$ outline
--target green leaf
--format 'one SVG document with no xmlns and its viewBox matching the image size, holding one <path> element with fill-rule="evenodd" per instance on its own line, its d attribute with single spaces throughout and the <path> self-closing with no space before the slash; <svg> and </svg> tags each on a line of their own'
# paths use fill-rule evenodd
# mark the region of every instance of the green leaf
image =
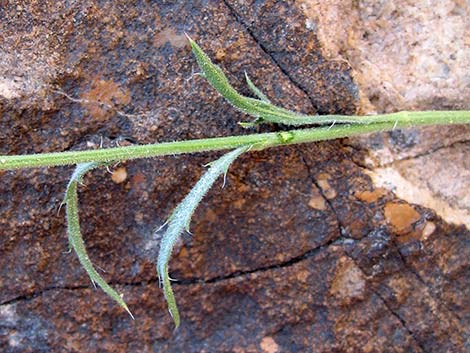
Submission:
<svg viewBox="0 0 470 353">
<path fill-rule="evenodd" d="M 174 210 L 167 222 L 167 228 L 162 238 L 157 263 L 157 272 L 163 287 L 164 294 L 168 305 L 169 311 L 177 328 L 180 323 L 180 318 L 174 295 L 172 290 L 168 273 L 168 264 L 171 256 L 172 250 L 179 237 L 184 230 L 189 231 L 189 226 L 193 213 L 204 196 L 212 186 L 217 178 L 221 175 L 226 173 L 231 163 L 244 152 L 248 150 L 250 146 L 242 146 L 224 155 L 215 161 L 210 163 L 210 167 L 193 187 L 189 193 L 183 200 Z"/>
<path fill-rule="evenodd" d="M 128 312 L 130 316 L 135 319 L 120 295 L 111 287 L 107 283 L 98 273 L 95 269 L 87 253 L 80 229 L 79 213 L 78 208 L 78 184 L 81 183 L 84 174 L 93 169 L 103 165 L 103 163 L 91 162 L 77 165 L 75 170 L 72 175 L 66 190 L 64 202 L 66 205 L 67 230 L 68 234 L 69 244 L 74 250 L 78 257 L 81 264 L 89 276 L 93 283 L 101 287 L 105 293 L 109 296 Z"/>
<path fill-rule="evenodd" d="M 245 78 L 247 82 L 247 84 L 251 91 L 261 100 L 267 103 L 271 103 L 269 99 L 267 97 L 261 90 L 257 88 L 251 80 L 246 72 L 245 73 Z"/>
<path fill-rule="evenodd" d="M 231 104 L 236 108 L 250 115 L 272 123 L 278 123 L 288 125 L 300 125 L 315 124 L 319 125 L 339 123 L 361 123 L 360 117 L 352 117 L 340 115 L 326 115 L 322 116 L 316 115 L 306 115 L 290 111 L 281 107 L 271 104 L 264 94 L 247 78 L 248 85 L 260 99 L 256 99 L 244 96 L 238 93 L 230 84 L 227 78 L 221 69 L 215 65 L 199 46 L 188 36 L 189 41 L 199 66 L 202 71 L 203 75 L 214 88 Z"/>
</svg>

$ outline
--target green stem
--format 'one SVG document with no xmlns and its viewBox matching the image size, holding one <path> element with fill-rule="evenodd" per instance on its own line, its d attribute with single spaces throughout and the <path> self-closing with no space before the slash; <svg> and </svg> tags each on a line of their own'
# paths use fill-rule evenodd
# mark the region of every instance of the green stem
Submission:
<svg viewBox="0 0 470 353">
<path fill-rule="evenodd" d="M 331 127 L 322 127 L 292 130 L 283 132 L 265 133 L 237 136 L 221 137 L 143 145 L 111 148 L 95 150 L 73 151 L 25 155 L 7 156 L 0 156 L 0 170 L 9 170 L 13 169 L 58 166 L 91 162 L 115 162 L 133 159 L 188 153 L 231 149 L 246 145 L 255 145 L 254 149 L 263 149 L 283 145 L 305 143 L 353 136 L 368 133 L 386 131 L 401 128 L 429 125 L 470 124 L 470 111 L 423 111 L 421 112 L 402 112 L 373 116 L 357 117 L 357 119 L 367 119 L 369 124 L 338 125 Z"/>
<path fill-rule="evenodd" d="M 402 111 L 398 112 L 378 115 L 354 116 L 334 115 L 323 115 L 320 117 L 332 120 L 338 117 L 338 121 L 348 119 L 348 123 L 361 124 L 365 124 L 387 122 L 396 122 L 400 124 L 400 126 L 404 126 L 408 127 L 420 125 L 430 125 L 437 124 L 435 125 L 450 124 L 464 124 L 469 123 L 470 111 L 415 111 L 417 112 L 409 111 Z"/>
</svg>

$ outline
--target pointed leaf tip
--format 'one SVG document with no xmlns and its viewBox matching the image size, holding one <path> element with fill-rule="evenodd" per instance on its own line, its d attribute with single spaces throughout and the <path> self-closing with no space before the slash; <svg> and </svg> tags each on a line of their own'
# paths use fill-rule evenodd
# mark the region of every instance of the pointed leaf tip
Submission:
<svg viewBox="0 0 470 353">
<path fill-rule="evenodd" d="M 78 164 L 67 186 L 64 202 L 65 202 L 66 208 L 67 231 L 69 240 L 69 244 L 74 250 L 78 258 L 80 263 L 85 270 L 92 281 L 93 285 L 97 284 L 103 291 L 129 313 L 132 318 L 135 319 L 126 304 L 120 295 L 102 278 L 93 265 L 87 253 L 81 232 L 80 227 L 78 204 L 78 184 L 86 173 L 87 172 L 101 165 L 105 165 L 102 163 L 85 163 L 81 164 Z"/>
<path fill-rule="evenodd" d="M 186 31 L 183 32 L 186 37 L 190 43 L 193 42 L 194 42 Z"/>
<path fill-rule="evenodd" d="M 307 125 L 312 124 L 321 125 L 330 124 L 334 121 L 341 123 L 353 123 L 362 121 L 356 117 L 333 115 L 320 116 L 318 115 L 308 115 L 297 113 L 275 105 L 255 86 L 246 73 L 245 74 L 248 86 L 258 99 L 253 98 L 242 95 L 230 84 L 226 76 L 219 66 L 215 65 L 207 55 L 195 42 L 188 38 L 191 44 L 193 52 L 199 65 L 207 80 L 215 89 L 219 94 L 225 98 L 228 102 L 241 111 L 257 118 L 262 118 L 261 122 L 268 122 L 287 125 Z"/>
<path fill-rule="evenodd" d="M 229 166 L 237 157 L 250 148 L 250 146 L 242 146 L 224 155 L 212 163 L 209 169 L 203 175 L 179 205 L 174 210 L 168 221 L 168 226 L 162 238 L 160 245 L 159 254 L 157 260 L 157 274 L 163 286 L 163 290 L 167 305 L 176 327 L 178 327 L 180 322 L 180 318 L 175 298 L 171 286 L 168 270 L 168 265 L 173 248 L 183 231 L 188 228 L 192 216 L 196 208 L 204 196 L 212 186 L 217 178 L 221 175 L 224 174 Z"/>
<path fill-rule="evenodd" d="M 256 87 L 248 75 L 246 71 L 245 72 L 245 78 L 248 86 L 255 96 L 256 96 L 262 101 L 268 104 L 271 104 L 270 100 L 267 97 L 260 89 Z"/>
</svg>

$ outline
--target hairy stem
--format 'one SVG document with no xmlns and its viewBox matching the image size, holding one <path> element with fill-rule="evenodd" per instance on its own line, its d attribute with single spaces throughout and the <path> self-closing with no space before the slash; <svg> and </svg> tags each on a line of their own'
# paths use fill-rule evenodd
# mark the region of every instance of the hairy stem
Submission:
<svg viewBox="0 0 470 353">
<path fill-rule="evenodd" d="M 133 159 L 188 153 L 231 149 L 246 145 L 254 145 L 253 149 L 262 149 L 284 145 L 305 143 L 340 138 L 375 132 L 387 131 L 400 128 L 429 125 L 470 124 L 470 111 L 432 111 L 410 112 L 405 111 L 391 114 L 360 117 L 369 120 L 369 124 L 346 124 L 329 127 L 321 127 L 292 130 L 283 132 L 265 133 L 235 136 L 210 138 L 153 144 L 102 149 L 96 150 L 74 151 L 12 156 L 0 156 L 0 170 L 7 170 L 25 168 L 47 167 L 92 162 L 115 162 Z"/>
<path fill-rule="evenodd" d="M 463 114 L 455 112 L 432 112 L 428 111 L 422 112 L 401 112 L 381 115 L 357 116 L 335 115 L 307 115 L 289 110 L 272 104 L 269 100 L 253 83 L 245 73 L 245 76 L 248 86 L 259 99 L 244 96 L 236 91 L 220 67 L 214 64 L 201 47 L 188 36 L 189 41 L 199 66 L 202 72 L 201 75 L 207 79 L 211 86 L 233 106 L 237 109 L 256 118 L 255 122 L 243 122 L 241 126 L 249 126 L 265 122 L 295 126 L 306 125 L 329 125 L 337 123 L 363 124 L 380 123 L 378 122 L 410 123 L 417 124 L 420 120 L 424 123 L 434 120 L 439 122 L 446 114 L 448 121 L 452 121 L 454 115 L 461 116 L 470 112 L 459 112 Z"/>
<path fill-rule="evenodd" d="M 78 185 L 86 172 L 100 166 L 100 163 L 87 163 L 78 165 L 77 166 L 71 178 L 67 187 L 64 202 L 66 206 L 67 229 L 70 247 L 71 246 L 77 255 L 80 262 L 94 284 L 98 284 L 103 290 L 107 294 L 129 313 L 130 316 L 134 319 L 132 314 L 120 294 L 115 291 L 99 274 L 94 267 L 87 253 L 81 232 L 80 227 L 78 204 Z"/>
</svg>

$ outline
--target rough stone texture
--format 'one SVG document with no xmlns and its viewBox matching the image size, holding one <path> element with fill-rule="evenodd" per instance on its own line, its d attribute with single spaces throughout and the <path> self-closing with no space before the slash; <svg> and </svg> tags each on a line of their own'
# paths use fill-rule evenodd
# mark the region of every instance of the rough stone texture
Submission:
<svg viewBox="0 0 470 353">
<path fill-rule="evenodd" d="M 412 109 L 442 109 L 446 107 L 468 108 L 469 104 L 466 98 L 470 93 L 470 24 L 467 19 L 469 8 L 468 0 L 421 1 L 409 0 L 394 1 L 344 0 L 299 0 L 300 5 L 306 16 L 306 26 L 315 31 L 322 46 L 322 52 L 328 59 L 345 61 L 351 65 L 363 96 L 362 111 L 390 111 Z"/>
<path fill-rule="evenodd" d="M 470 24 L 468 20 L 470 5 L 468 1 L 348 1 L 330 0 L 325 1 L 303 0 L 298 3 L 306 17 L 305 25 L 316 32 L 321 45 L 321 53 L 331 61 L 343 61 L 351 65 L 354 78 L 358 84 L 360 100 L 359 111 L 364 113 L 422 109 L 470 109 L 469 97 L 470 91 Z M 396 131 L 389 134 L 355 139 L 356 147 L 368 149 L 369 155 L 365 162 L 376 187 L 385 187 L 404 200 L 431 208 L 448 222 L 470 226 L 470 201 L 466 191 L 470 189 L 468 146 L 470 127 L 423 128 L 417 131 Z"/>
<path fill-rule="evenodd" d="M 5 352 L 462 352 L 469 350 L 470 294 L 469 230 L 440 214 L 437 207 L 403 197 L 399 189 L 377 181 L 380 168 L 392 167 L 414 173 L 407 183 L 421 190 L 419 181 L 447 171 L 446 182 L 428 188 L 458 210 L 468 208 L 468 127 L 395 131 L 355 140 L 334 141 L 245 154 L 230 169 L 225 188 L 214 187 L 196 212 L 190 235 L 183 238 L 171 262 L 171 276 L 180 280 L 173 285 L 183 318 L 181 328 L 175 332 L 154 273 L 158 236 L 151 235 L 204 171 L 203 165 L 219 154 L 170 157 L 122 163 L 110 174 L 105 169 L 91 172 L 80 191 L 82 228 L 91 259 L 123 295 L 137 319 L 133 321 L 99 290 L 95 290 L 73 254 L 68 254 L 63 211 L 58 210 L 72 167 L 1 172 L 0 198 L 0 351 Z M 157 2 L 141 1 L 133 5 L 126 1 L 36 2 L 0 1 L 0 154 L 43 152 L 245 133 L 236 123 L 248 118 L 234 111 L 198 76 L 196 63 L 184 38 L 185 30 L 219 63 L 235 86 L 248 95 L 243 70 L 277 103 L 304 112 L 353 113 L 371 108 L 361 93 L 374 86 L 359 78 L 350 59 L 330 57 L 324 40 L 325 26 L 310 15 L 317 2 L 225 1 Z M 420 101 L 420 108 L 462 107 L 448 89 Z M 326 19 L 333 8 L 341 19 L 352 13 L 347 7 L 324 5 L 318 9 L 318 19 Z M 379 91 L 375 109 L 388 110 L 390 99 Z M 360 9 L 368 3 L 360 1 L 354 11 L 373 19 Z M 376 39 L 384 27 L 370 25 Z M 454 88 L 462 98 L 469 88 Z M 353 53 L 357 46 L 338 51 Z"/>
</svg>

